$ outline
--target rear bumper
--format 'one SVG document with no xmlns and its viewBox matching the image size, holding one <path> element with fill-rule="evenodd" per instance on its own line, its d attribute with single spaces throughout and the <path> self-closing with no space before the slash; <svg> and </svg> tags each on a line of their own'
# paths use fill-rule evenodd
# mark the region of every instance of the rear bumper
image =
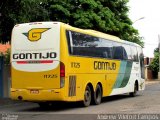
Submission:
<svg viewBox="0 0 160 120">
<path fill-rule="evenodd" d="M 39 102 L 44 101 L 65 101 L 65 97 L 64 90 L 62 89 L 55 89 L 41 90 L 37 90 L 40 92 L 36 93 L 31 93 L 31 90 L 25 89 L 17 89 L 11 88 L 11 99 L 16 100 L 31 101 L 36 101 L 34 102 L 38 101 L 36 102 L 41 101 Z"/>
</svg>

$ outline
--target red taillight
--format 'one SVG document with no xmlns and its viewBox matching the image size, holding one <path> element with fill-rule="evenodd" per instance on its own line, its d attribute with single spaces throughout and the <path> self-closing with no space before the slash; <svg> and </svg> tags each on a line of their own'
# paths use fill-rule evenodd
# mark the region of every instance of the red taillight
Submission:
<svg viewBox="0 0 160 120">
<path fill-rule="evenodd" d="M 64 63 L 60 62 L 60 88 L 63 88 L 65 84 L 65 67 Z"/>
<path fill-rule="evenodd" d="M 60 65 L 60 77 L 65 77 L 65 67 L 64 63 L 61 62 Z"/>
</svg>

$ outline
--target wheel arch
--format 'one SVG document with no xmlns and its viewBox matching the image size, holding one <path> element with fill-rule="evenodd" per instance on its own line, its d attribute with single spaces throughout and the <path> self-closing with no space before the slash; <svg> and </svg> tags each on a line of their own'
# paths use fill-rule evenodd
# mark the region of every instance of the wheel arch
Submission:
<svg viewBox="0 0 160 120">
<path fill-rule="evenodd" d="M 137 79 L 134 84 L 135 85 L 137 86 L 137 91 L 139 91 L 139 84 Z"/>
</svg>

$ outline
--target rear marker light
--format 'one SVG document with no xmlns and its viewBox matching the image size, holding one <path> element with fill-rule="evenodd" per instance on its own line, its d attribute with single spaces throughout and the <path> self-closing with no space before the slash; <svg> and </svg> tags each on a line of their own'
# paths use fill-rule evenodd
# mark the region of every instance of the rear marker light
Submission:
<svg viewBox="0 0 160 120">
<path fill-rule="evenodd" d="M 60 77 L 65 77 L 65 67 L 64 63 L 61 62 L 60 65 Z"/>
<path fill-rule="evenodd" d="M 60 86 L 61 88 L 64 87 L 65 81 L 65 67 L 64 63 L 60 62 Z"/>
<path fill-rule="evenodd" d="M 28 25 L 34 25 L 41 24 L 43 23 L 37 22 L 33 22 L 35 23 L 31 23 Z"/>
</svg>

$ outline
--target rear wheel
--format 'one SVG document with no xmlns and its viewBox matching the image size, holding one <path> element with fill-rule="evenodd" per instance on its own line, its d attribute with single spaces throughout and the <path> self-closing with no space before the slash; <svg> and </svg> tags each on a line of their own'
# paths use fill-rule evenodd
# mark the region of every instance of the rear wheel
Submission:
<svg viewBox="0 0 160 120">
<path fill-rule="evenodd" d="M 85 88 L 84 97 L 83 104 L 86 108 L 87 107 L 90 105 L 91 101 L 91 89 L 87 84 L 86 90 Z"/>
<path fill-rule="evenodd" d="M 93 103 L 96 105 L 100 104 L 102 99 L 102 89 L 100 85 L 98 84 L 97 83 L 96 89 L 94 93 L 94 99 Z"/>
<path fill-rule="evenodd" d="M 134 88 L 134 92 L 131 92 L 130 95 L 131 97 L 135 97 L 137 95 L 138 89 L 138 83 L 135 83 Z"/>
</svg>

